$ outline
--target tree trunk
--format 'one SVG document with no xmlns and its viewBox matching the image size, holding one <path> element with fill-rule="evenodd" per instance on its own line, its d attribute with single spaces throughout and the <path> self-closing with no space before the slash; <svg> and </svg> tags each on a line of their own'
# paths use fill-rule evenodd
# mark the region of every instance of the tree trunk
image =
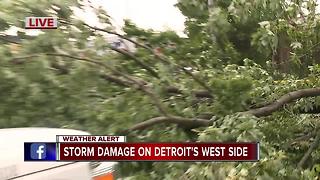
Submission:
<svg viewBox="0 0 320 180">
<path fill-rule="evenodd" d="M 272 62 L 279 71 L 284 73 L 288 73 L 290 69 L 289 66 L 290 50 L 290 41 L 287 33 L 285 32 L 280 32 L 278 35 L 278 45 L 276 50 L 273 55 L 272 60 Z"/>
</svg>

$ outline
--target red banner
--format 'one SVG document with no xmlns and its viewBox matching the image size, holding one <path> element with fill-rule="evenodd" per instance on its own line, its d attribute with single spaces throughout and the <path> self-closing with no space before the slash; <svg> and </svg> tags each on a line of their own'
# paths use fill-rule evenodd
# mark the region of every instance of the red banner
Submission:
<svg viewBox="0 0 320 180">
<path fill-rule="evenodd" d="M 259 160 L 259 143 L 59 143 L 59 160 L 64 161 L 255 161 Z"/>
</svg>

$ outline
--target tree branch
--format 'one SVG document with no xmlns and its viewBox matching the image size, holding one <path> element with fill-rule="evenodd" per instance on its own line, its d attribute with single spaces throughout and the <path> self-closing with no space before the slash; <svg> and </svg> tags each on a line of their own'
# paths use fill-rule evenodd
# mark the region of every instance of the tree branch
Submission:
<svg viewBox="0 0 320 180">
<path fill-rule="evenodd" d="M 304 97 L 308 97 L 319 96 L 320 94 L 320 88 L 311 88 L 309 89 L 304 89 L 291 92 L 281 97 L 276 101 L 275 102 L 263 107 L 247 111 L 244 113 L 248 113 L 258 117 L 265 116 L 267 116 L 271 114 L 284 106 L 284 105 L 289 103 L 293 101 Z"/>
<path fill-rule="evenodd" d="M 130 87 L 130 82 L 127 81 L 119 78 L 113 75 L 107 74 L 102 74 L 100 77 L 106 80 L 117 84 L 121 86 L 128 87 Z M 208 91 L 204 90 L 192 90 L 192 94 L 197 98 L 213 98 L 213 97 Z M 164 89 L 163 91 L 168 94 L 171 95 L 179 94 L 183 95 L 184 93 L 184 92 L 176 87 L 172 86 L 169 86 L 162 89 Z M 146 82 L 143 83 L 146 84 Z"/>
<path fill-rule="evenodd" d="M 320 94 L 320 88 L 312 88 L 308 89 L 304 89 L 291 92 L 283 96 L 275 102 L 263 107 L 251 110 L 242 113 L 248 113 L 258 117 L 267 116 L 280 109 L 284 105 L 289 103 L 295 100 L 305 97 L 319 96 Z M 190 121 L 190 119 L 181 117 L 175 117 L 177 116 L 173 117 L 161 117 L 153 118 L 149 120 L 139 123 L 136 125 L 128 129 L 127 131 L 134 130 L 141 130 L 159 123 L 172 123 L 182 125 L 186 125 L 186 124 L 190 125 L 194 127 L 209 126 L 213 123 L 209 120 L 202 121 L 204 120 L 202 118 L 201 121 Z"/>
<path fill-rule="evenodd" d="M 126 134 L 130 133 L 131 131 L 142 130 L 143 130 L 149 127 L 162 123 L 169 123 L 178 124 L 184 126 L 195 126 L 199 127 L 203 126 L 205 127 L 210 126 L 213 122 L 214 121 L 203 119 L 194 119 L 186 118 L 175 116 L 168 117 L 164 116 L 159 116 L 161 117 L 155 117 L 137 124 L 128 129 L 121 132 L 121 133 Z"/>
<path fill-rule="evenodd" d="M 107 32 L 106 33 L 115 35 L 132 43 L 138 46 L 153 52 L 153 49 L 145 45 L 131 39 L 125 36 L 115 32 L 100 28 L 91 26 L 85 23 L 82 25 L 89 27 L 91 29 L 103 32 Z M 70 23 L 64 22 L 63 23 L 71 25 Z"/>
<path fill-rule="evenodd" d="M 316 136 L 317 132 L 318 131 L 313 131 L 305 135 L 301 136 L 298 137 L 291 141 L 290 144 L 301 141 L 305 141 L 308 140 L 313 137 Z"/>
<path fill-rule="evenodd" d="M 99 61 L 90 59 L 83 57 L 79 57 L 66 54 L 50 53 L 43 53 L 43 55 L 52 56 L 64 57 L 73 59 L 77 60 L 91 63 L 97 65 L 106 69 L 117 75 L 121 76 L 129 81 L 130 81 L 132 87 L 140 90 L 150 97 L 153 102 L 153 103 L 157 108 L 162 115 L 168 116 L 168 114 L 166 111 L 164 106 L 160 100 L 160 98 L 148 87 L 143 83 L 130 76 L 111 67 L 110 67 L 104 63 Z M 39 57 L 42 55 L 40 54 L 35 54 L 31 55 L 12 58 L 15 60 L 24 59 L 26 58 Z"/>
<path fill-rule="evenodd" d="M 320 139 L 320 129 L 319 131 L 318 129 L 317 134 L 313 142 L 307 151 L 299 162 L 297 166 L 299 167 L 297 168 L 302 168 L 310 156 L 313 151 L 318 147 Z"/>
<path fill-rule="evenodd" d="M 159 76 L 157 72 L 155 71 L 149 66 L 138 59 L 139 58 L 133 55 L 133 54 L 118 48 L 110 47 L 113 51 L 115 51 L 132 59 L 137 64 L 148 71 L 151 75 L 157 78 L 159 78 Z"/>
<path fill-rule="evenodd" d="M 99 66 L 99 67 L 103 67 L 115 74 L 120 76 L 126 79 L 126 80 L 119 79 L 114 76 L 108 75 L 104 76 L 104 78 L 111 81 L 121 85 L 129 86 L 133 87 L 142 91 L 152 99 L 153 103 L 158 109 L 160 113 L 164 115 L 158 118 L 154 118 L 138 124 L 129 129 L 137 130 L 139 129 L 143 129 L 156 124 L 165 122 L 168 123 L 173 123 L 181 125 L 204 126 L 209 126 L 212 121 L 205 120 L 201 119 L 192 119 L 174 116 L 170 115 L 165 109 L 160 99 L 145 83 L 138 80 L 131 76 L 121 72 L 108 66 L 102 62 L 82 57 L 77 57 L 65 54 L 47 53 L 43 55 L 65 57 L 95 64 Z M 278 110 L 286 104 L 298 99 L 306 97 L 320 96 L 320 88 L 312 88 L 308 89 L 304 89 L 291 92 L 283 96 L 275 102 L 261 108 L 253 109 L 243 113 L 249 113 L 255 116 L 259 117 L 263 116 L 267 116 Z M 40 54 L 36 54 L 27 56 L 14 58 L 15 60 L 19 59 L 35 57 L 40 57 Z M 174 89 L 179 93 L 182 91 Z"/>
<path fill-rule="evenodd" d="M 319 114 L 320 112 L 320 106 L 314 105 L 313 104 L 312 108 L 308 109 L 301 108 L 297 110 L 298 113 L 303 114 Z"/>
<path fill-rule="evenodd" d="M 84 25 L 94 30 L 95 30 L 108 33 L 111 34 L 116 35 L 121 38 L 126 40 L 134 44 L 147 50 L 153 54 L 154 56 L 160 60 L 165 63 L 172 64 L 179 68 L 180 69 L 186 74 L 193 78 L 196 82 L 207 90 L 207 91 L 212 92 L 211 88 L 210 87 L 206 85 L 206 83 L 201 80 L 189 71 L 185 69 L 185 67 L 178 64 L 177 63 L 173 63 L 169 61 L 163 56 L 156 53 L 155 53 L 153 49 L 147 46 L 142 44 L 127 37 L 118 33 L 114 32 L 104 29 L 96 27 L 94 27 L 84 23 Z M 68 24 L 67 22 L 66 24 Z"/>
<path fill-rule="evenodd" d="M 205 90 L 192 90 L 192 94 L 193 93 L 195 97 L 200 98 L 213 98 L 213 97 L 210 93 L 209 91 Z M 167 93 L 174 94 L 183 94 L 183 91 L 179 89 L 178 88 L 173 86 L 168 86 L 170 87 L 166 87 L 165 90 Z"/>
<path fill-rule="evenodd" d="M 66 54 L 52 53 L 42 53 L 40 54 L 33 54 L 24 56 L 16 57 L 13 58 L 14 63 L 17 63 L 14 61 L 18 61 L 22 59 L 27 59 L 37 57 L 41 57 L 41 55 L 51 56 L 64 57 L 81 61 L 86 62 L 97 65 L 106 69 L 110 70 L 115 73 L 119 72 L 118 71 L 114 69 L 99 61 L 94 60 L 82 57 L 79 57 Z"/>
<path fill-rule="evenodd" d="M 9 35 L 4 36 L 0 35 L 0 39 L 6 42 L 16 44 L 20 44 L 19 39 L 20 40 L 21 39 L 17 38 L 18 40 L 14 40 L 13 38 L 10 39 L 10 37 L 14 37 L 15 36 L 7 36 Z"/>
<path fill-rule="evenodd" d="M 103 74 L 101 75 L 100 76 L 100 77 L 110 82 L 112 82 L 121 86 L 128 87 L 130 87 L 130 82 L 127 81 L 117 77 L 113 75 L 107 74 Z"/>
</svg>

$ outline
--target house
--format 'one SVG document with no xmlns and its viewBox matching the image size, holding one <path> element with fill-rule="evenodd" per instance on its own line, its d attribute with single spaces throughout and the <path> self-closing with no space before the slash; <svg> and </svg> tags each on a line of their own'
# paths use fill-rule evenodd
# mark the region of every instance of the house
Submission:
<svg viewBox="0 0 320 180">
<path fill-rule="evenodd" d="M 135 51 L 136 53 L 136 48 L 135 44 L 125 39 L 123 39 L 115 35 L 116 36 L 110 36 L 106 38 L 107 42 L 109 42 L 110 43 L 112 47 L 119 49 L 120 49 L 134 53 Z"/>
</svg>

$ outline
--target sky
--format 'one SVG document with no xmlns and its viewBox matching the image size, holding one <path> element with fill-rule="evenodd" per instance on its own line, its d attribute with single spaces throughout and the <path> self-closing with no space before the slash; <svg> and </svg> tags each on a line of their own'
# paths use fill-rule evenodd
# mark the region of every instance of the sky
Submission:
<svg viewBox="0 0 320 180">
<path fill-rule="evenodd" d="M 181 13 L 178 8 L 173 5 L 177 3 L 177 0 L 91 0 L 91 2 L 96 3 L 102 6 L 113 19 L 115 24 L 119 29 L 123 24 L 123 19 L 130 19 L 140 27 L 148 29 L 149 28 L 153 29 L 157 31 L 169 30 L 173 30 L 180 34 L 183 34 L 185 17 Z"/>
<path fill-rule="evenodd" d="M 103 7 L 113 19 L 113 24 L 117 27 L 118 31 L 123 25 L 123 19 L 130 19 L 140 27 L 148 29 L 149 28 L 153 29 L 157 31 L 170 30 L 176 31 L 179 35 L 184 36 L 184 33 L 183 35 L 185 17 L 181 13 L 178 8 L 173 5 L 177 3 L 177 0 L 85 0 L 91 2 L 94 4 L 103 6 Z M 77 15 L 87 21 L 89 25 L 92 21 L 94 26 L 95 19 L 92 14 L 88 13 L 81 13 L 81 12 Z M 29 34 L 38 34 L 33 29 Z M 15 30 L 12 30 L 10 34 L 15 33 Z"/>
<path fill-rule="evenodd" d="M 150 28 L 156 31 L 173 30 L 177 32 L 181 36 L 185 36 L 183 32 L 184 28 L 184 24 L 185 18 L 178 9 L 173 5 L 177 3 L 177 0 L 86 0 L 91 2 L 95 6 L 101 5 L 107 12 L 112 18 L 112 22 L 119 31 L 124 23 L 123 19 L 130 19 L 140 27 L 143 28 L 148 29 Z M 85 13 L 75 10 L 76 16 L 80 18 L 85 20 L 88 24 L 92 25 L 96 25 L 97 20 L 94 17 L 93 13 L 89 10 Z M 17 28 L 12 28 L 5 33 L 12 35 L 16 35 Z M 31 35 L 35 35 L 39 33 L 39 31 L 33 30 L 26 30 L 27 34 Z"/>
</svg>

